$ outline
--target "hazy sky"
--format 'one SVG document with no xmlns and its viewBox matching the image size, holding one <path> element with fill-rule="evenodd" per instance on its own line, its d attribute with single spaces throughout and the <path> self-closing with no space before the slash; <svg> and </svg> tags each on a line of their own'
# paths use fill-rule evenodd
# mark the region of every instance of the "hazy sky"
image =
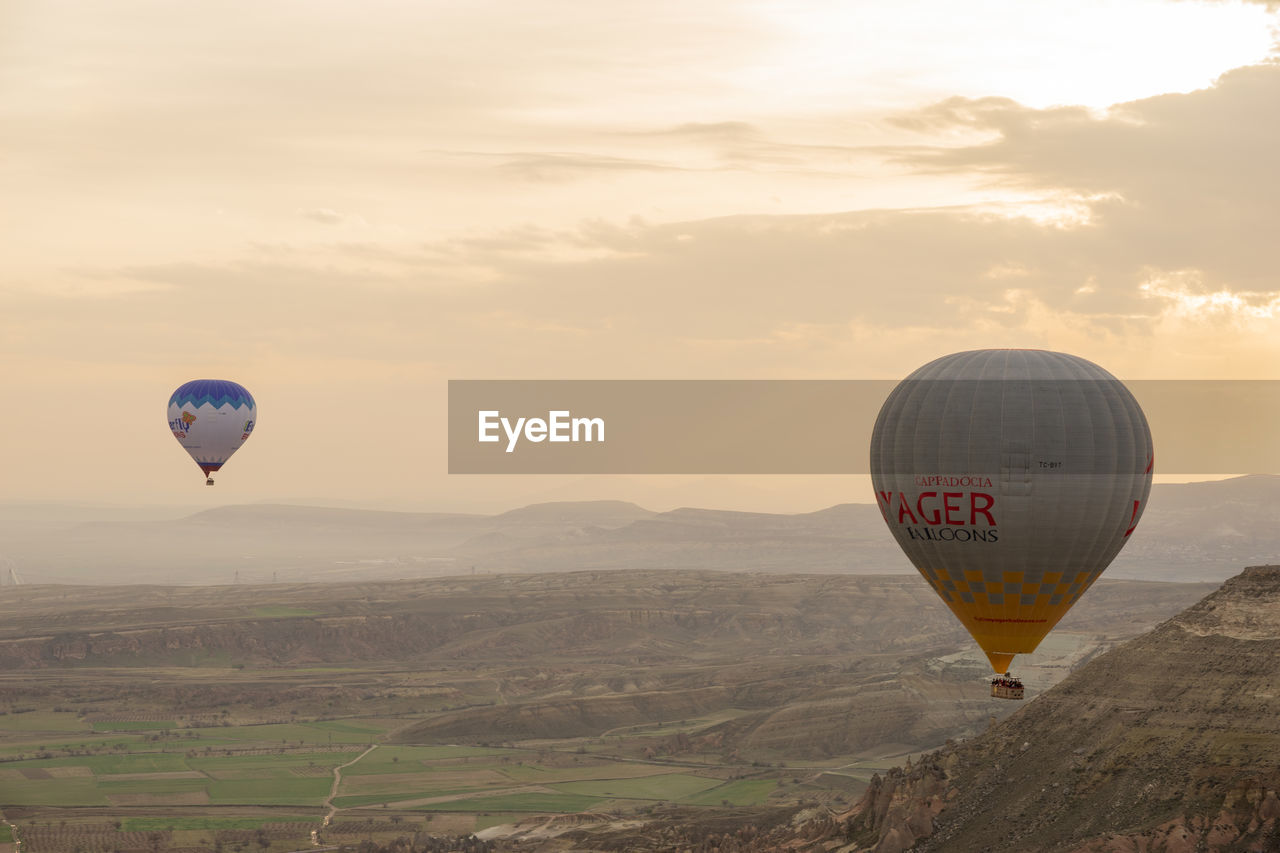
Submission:
<svg viewBox="0 0 1280 853">
<path fill-rule="evenodd" d="M 839 500 L 870 500 L 854 477 L 720 482 L 446 478 L 444 419 L 448 378 L 895 378 L 948 351 L 989 346 L 1036 346 L 1082 354 L 1125 378 L 1280 378 L 1280 285 L 1274 241 L 1280 214 L 1280 82 L 1275 3 L 1074 0 L 1070 2 L 686 2 L 239 2 L 0 0 L 0 390 L 7 405 L 0 501 L 65 500 L 187 505 L 269 500 L 342 501 L 392 507 L 505 506 L 542 497 L 639 497 L 654 505 L 695 502 L 806 510 Z M 260 426 L 210 490 L 167 430 L 164 403 L 180 382 L 204 377 L 240 380 L 258 397 Z"/>
</svg>

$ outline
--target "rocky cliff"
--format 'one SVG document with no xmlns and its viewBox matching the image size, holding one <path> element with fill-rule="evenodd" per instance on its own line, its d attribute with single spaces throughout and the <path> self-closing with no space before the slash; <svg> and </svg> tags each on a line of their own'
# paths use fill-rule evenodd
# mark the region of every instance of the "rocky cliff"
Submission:
<svg viewBox="0 0 1280 853">
<path fill-rule="evenodd" d="M 876 779 L 847 819 L 849 848 L 891 853 L 907 850 L 960 852 L 985 850 L 1056 851 L 1067 853 L 1161 853 L 1280 850 L 1280 566 L 1251 567 L 1193 606 L 1153 630 L 1092 661 L 985 734 Z"/>
</svg>

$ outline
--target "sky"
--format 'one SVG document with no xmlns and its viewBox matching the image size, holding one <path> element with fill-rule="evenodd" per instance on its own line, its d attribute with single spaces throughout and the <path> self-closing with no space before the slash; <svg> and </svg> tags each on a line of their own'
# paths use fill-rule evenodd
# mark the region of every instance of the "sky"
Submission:
<svg viewBox="0 0 1280 853">
<path fill-rule="evenodd" d="M 1121 2 L 723 2 L 329 2 L 0 0 L 0 389 L 7 404 L 0 503 L 57 502 L 178 507 L 269 501 L 427 509 L 500 509 L 542 499 L 624 498 L 658 509 L 687 504 L 796 512 L 871 497 L 860 478 L 449 477 L 446 463 L 445 398 L 448 379 L 897 378 L 949 351 L 1008 346 L 1066 350 L 1101 364 L 1123 379 L 1280 378 L 1280 287 L 1272 245 L 1280 208 L 1280 76 L 1277 3 L 1132 0 Z M 163 409 L 173 388 L 194 377 L 236 379 L 258 398 L 259 428 L 210 489 L 169 433 Z"/>
</svg>

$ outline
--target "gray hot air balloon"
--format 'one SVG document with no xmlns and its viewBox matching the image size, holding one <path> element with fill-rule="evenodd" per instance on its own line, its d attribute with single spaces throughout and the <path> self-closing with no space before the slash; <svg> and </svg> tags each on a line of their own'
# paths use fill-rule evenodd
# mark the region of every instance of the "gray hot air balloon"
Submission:
<svg viewBox="0 0 1280 853">
<path fill-rule="evenodd" d="M 877 499 L 888 526 L 910 560 L 978 642 L 998 674 L 1006 672 L 1015 654 L 1031 652 L 1116 556 L 1136 526 L 1149 496 L 1154 459 L 1151 435 L 1144 415 L 1130 391 L 1106 370 L 1074 355 L 1036 350 L 981 350 L 947 355 L 916 370 L 894 389 L 879 413 L 871 441 L 870 468 Z"/>
</svg>

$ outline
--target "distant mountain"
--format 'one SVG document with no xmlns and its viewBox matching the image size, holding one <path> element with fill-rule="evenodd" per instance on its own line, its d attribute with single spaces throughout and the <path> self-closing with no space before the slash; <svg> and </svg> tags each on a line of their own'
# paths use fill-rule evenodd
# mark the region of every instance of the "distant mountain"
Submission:
<svg viewBox="0 0 1280 853">
<path fill-rule="evenodd" d="M 535 504 L 505 512 L 494 517 L 495 522 L 504 525 L 520 524 L 534 526 L 556 525 L 561 526 L 595 526 L 609 528 L 618 527 L 639 520 L 648 518 L 656 514 L 633 503 L 623 501 L 601 500 L 597 501 L 553 502 Z"/>
<path fill-rule="evenodd" d="M 397 512 L 267 505 L 221 507 L 176 519 L 128 522 L 116 514 L 86 523 L 83 510 L 60 517 L 77 519 L 77 524 L 34 523 L 27 508 L 10 519 L 0 507 L 0 529 L 8 532 L 5 553 L 28 582 L 159 582 L 170 583 L 293 582 L 380 580 L 474 573 L 667 569 L 811 573 L 913 573 L 872 504 L 842 504 L 815 512 L 789 515 L 686 508 L 659 513 L 622 501 L 539 503 L 496 515 Z M 1280 477 L 1255 475 L 1216 482 L 1155 486 L 1148 508 L 1132 540 L 1109 570 L 1109 577 L 1180 581 L 1221 581 L 1241 566 L 1280 560 Z"/>
<path fill-rule="evenodd" d="M 457 549 L 483 570 L 550 571 L 577 568 L 606 569 L 665 568 L 870 574 L 914 571 L 886 530 L 878 509 L 871 504 L 844 504 L 811 513 L 788 515 L 685 508 L 651 515 L 609 530 L 579 528 L 506 548 L 506 541 L 490 537 L 466 543 Z M 1108 572 L 1109 577 L 1185 581 L 1221 581 L 1243 566 L 1280 559 L 1280 476 L 1255 475 L 1214 482 L 1156 485 L 1140 525 Z"/>
<path fill-rule="evenodd" d="M 322 528 L 333 531 L 346 530 L 365 530 L 395 532 L 445 525 L 465 528 L 472 523 L 482 521 L 486 516 L 457 513 L 417 513 L 283 505 L 258 504 L 227 506 L 204 510 L 181 519 L 186 524 L 225 528 L 271 528 L 277 530 L 292 528 Z"/>
<path fill-rule="evenodd" d="M 567 569 L 703 569 L 735 571 L 851 573 L 902 573 L 914 571 L 888 535 L 878 511 L 872 506 L 848 504 L 813 513 L 788 515 L 685 508 L 647 516 L 613 529 L 581 528 L 560 531 L 555 535 L 502 548 L 493 537 L 466 542 L 458 550 L 484 569 L 499 571 L 551 571 Z"/>
<path fill-rule="evenodd" d="M 1222 581 L 1236 572 L 1240 566 L 1280 562 L 1280 475 L 1252 475 L 1219 481 L 1184 484 L 1165 484 L 1154 486 L 1148 509 L 1129 543 L 1108 571 L 1108 576 L 1177 580 Z"/>
</svg>

